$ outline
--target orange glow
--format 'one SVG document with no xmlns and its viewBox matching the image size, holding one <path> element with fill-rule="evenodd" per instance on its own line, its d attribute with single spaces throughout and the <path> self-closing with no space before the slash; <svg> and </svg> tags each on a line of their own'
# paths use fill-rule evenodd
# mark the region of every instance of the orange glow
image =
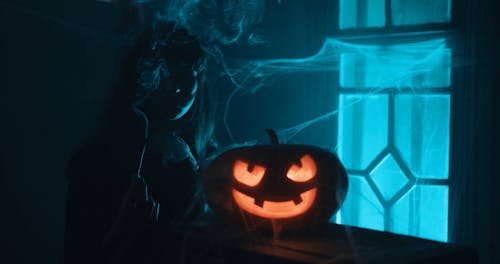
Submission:
<svg viewBox="0 0 500 264">
<path fill-rule="evenodd" d="M 261 166 L 255 165 L 251 171 L 248 170 L 249 164 L 245 162 L 238 160 L 236 160 L 234 165 L 233 168 L 233 174 L 236 180 L 239 182 L 252 187 L 257 185 L 262 179 L 265 173 L 266 169 L 266 168 Z"/>
<path fill-rule="evenodd" d="M 239 207 L 244 210 L 252 214 L 265 218 L 271 219 L 288 218 L 297 216 L 302 214 L 306 212 L 313 204 L 316 197 L 317 191 L 317 187 L 310 190 L 300 194 L 302 200 L 299 204 L 295 204 L 293 200 L 282 202 L 264 201 L 262 207 L 255 204 L 255 199 L 236 190 L 232 190 L 233 197 Z"/>
<path fill-rule="evenodd" d="M 291 180 L 297 182 L 304 182 L 308 181 L 313 178 L 316 174 L 317 168 L 316 164 L 310 155 L 306 154 L 300 159 L 301 165 L 300 167 L 296 165 L 292 165 L 288 171 L 287 173 L 287 177 Z"/>
</svg>

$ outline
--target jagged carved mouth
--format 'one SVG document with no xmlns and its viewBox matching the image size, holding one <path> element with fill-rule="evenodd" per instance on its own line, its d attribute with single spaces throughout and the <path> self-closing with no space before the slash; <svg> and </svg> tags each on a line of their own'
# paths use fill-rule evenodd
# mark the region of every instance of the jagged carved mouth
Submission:
<svg viewBox="0 0 500 264">
<path fill-rule="evenodd" d="M 246 211 L 251 214 L 270 219 L 289 218 L 297 216 L 302 214 L 306 212 L 312 205 L 316 197 L 317 192 L 317 188 L 313 188 L 300 194 L 301 201 L 297 203 L 293 200 L 278 202 L 265 200 L 261 206 L 257 205 L 254 198 L 244 194 L 232 188 L 232 194 L 235 201 L 240 208 Z"/>
</svg>

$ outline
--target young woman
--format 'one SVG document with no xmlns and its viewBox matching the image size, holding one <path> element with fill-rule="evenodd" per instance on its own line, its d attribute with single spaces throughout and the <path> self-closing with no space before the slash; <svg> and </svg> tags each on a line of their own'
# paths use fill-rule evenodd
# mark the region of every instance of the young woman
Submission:
<svg viewBox="0 0 500 264">
<path fill-rule="evenodd" d="M 201 211 L 201 203 L 198 197 L 197 178 L 213 129 L 209 104 L 209 94 L 204 84 L 205 55 L 198 40 L 177 24 L 171 22 L 156 24 L 143 33 L 127 61 L 107 118 L 100 133 L 78 152 L 69 163 L 67 175 L 68 179 L 67 214 L 65 236 L 65 263 L 144 263 L 166 261 L 160 263 L 175 263 L 181 258 L 182 225 L 194 219 Z"/>
</svg>

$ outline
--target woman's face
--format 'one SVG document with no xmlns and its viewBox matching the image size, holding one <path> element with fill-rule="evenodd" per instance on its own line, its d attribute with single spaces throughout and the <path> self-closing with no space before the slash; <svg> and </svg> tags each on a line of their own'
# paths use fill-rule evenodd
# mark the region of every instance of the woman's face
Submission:
<svg viewBox="0 0 500 264">
<path fill-rule="evenodd" d="M 177 120 L 183 117 L 191 108 L 195 100 L 198 88 L 198 78 L 197 74 L 193 69 L 192 65 L 184 65 L 177 65 L 169 70 L 169 74 L 161 76 L 159 81 L 158 88 L 147 97 L 143 104 L 143 109 L 150 118 L 161 120 Z"/>
</svg>

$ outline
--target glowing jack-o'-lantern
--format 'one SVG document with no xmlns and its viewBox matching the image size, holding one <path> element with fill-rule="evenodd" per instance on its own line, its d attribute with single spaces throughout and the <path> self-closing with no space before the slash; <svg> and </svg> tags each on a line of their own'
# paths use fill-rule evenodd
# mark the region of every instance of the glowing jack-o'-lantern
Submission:
<svg viewBox="0 0 500 264">
<path fill-rule="evenodd" d="M 259 145 L 237 148 L 227 151 L 216 158 L 209 167 L 203 179 L 206 197 L 211 208 L 220 216 L 230 222 L 257 229 L 271 227 L 278 222 L 283 229 L 308 229 L 326 223 L 333 213 L 339 208 L 345 197 L 347 186 L 347 179 L 345 169 L 335 155 L 315 146 L 278 144 L 277 136 L 269 129 L 272 145 Z"/>
</svg>

